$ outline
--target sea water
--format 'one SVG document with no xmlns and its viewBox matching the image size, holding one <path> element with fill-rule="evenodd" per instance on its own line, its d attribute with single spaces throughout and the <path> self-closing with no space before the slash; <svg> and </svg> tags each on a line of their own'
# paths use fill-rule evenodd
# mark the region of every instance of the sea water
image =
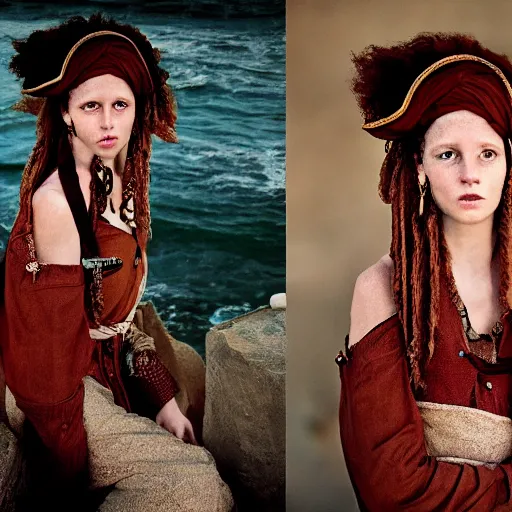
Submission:
<svg viewBox="0 0 512 512">
<path fill-rule="evenodd" d="M 285 16 L 230 19 L 180 16 L 163 12 L 134 12 L 110 8 L 101 10 L 121 21 L 137 25 L 162 52 L 161 65 L 171 73 L 169 81 L 177 98 L 179 145 L 168 144 L 154 138 L 151 166 L 152 177 L 150 195 L 153 238 L 148 248 L 149 270 L 147 287 L 142 300 L 152 300 L 171 335 L 190 344 L 203 354 L 205 334 L 212 325 L 267 304 L 272 294 L 285 290 Z M 43 7 L 39 4 L 12 4 L 0 8 L 0 171 L 0 249 L 4 247 L 18 208 L 18 197 L 21 173 L 35 141 L 35 117 L 9 109 L 20 97 L 20 83 L 7 69 L 13 53 L 12 40 L 28 36 L 33 30 L 52 26 L 73 15 L 88 15 L 98 10 L 98 6 L 77 8 L 69 5 Z"/>
</svg>

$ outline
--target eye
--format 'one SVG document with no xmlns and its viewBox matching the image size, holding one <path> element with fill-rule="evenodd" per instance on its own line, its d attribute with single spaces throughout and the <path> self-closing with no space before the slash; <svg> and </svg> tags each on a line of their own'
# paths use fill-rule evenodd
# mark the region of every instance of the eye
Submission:
<svg viewBox="0 0 512 512">
<path fill-rule="evenodd" d="M 128 105 L 127 103 L 121 100 L 119 100 L 114 103 L 115 110 L 124 110 Z"/>
<path fill-rule="evenodd" d="M 79 108 L 87 112 L 93 111 L 97 109 L 98 105 L 96 102 L 89 102 Z"/>
<path fill-rule="evenodd" d="M 455 152 L 451 150 L 448 150 L 438 155 L 437 158 L 441 160 L 452 160 L 456 155 L 456 153 Z"/>
<path fill-rule="evenodd" d="M 483 156 L 485 160 L 493 160 L 497 155 L 495 151 L 488 149 L 487 149 L 482 152 L 482 156 Z"/>
</svg>

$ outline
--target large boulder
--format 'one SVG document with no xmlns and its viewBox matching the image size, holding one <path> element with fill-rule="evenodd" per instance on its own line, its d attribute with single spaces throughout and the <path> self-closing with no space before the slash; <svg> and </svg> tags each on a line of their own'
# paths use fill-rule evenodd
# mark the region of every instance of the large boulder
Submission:
<svg viewBox="0 0 512 512">
<path fill-rule="evenodd" d="M 22 480 L 23 457 L 19 441 L 14 434 L 5 423 L 0 423 L 0 511 L 10 512 L 15 510 L 15 503 L 18 496 Z"/>
<path fill-rule="evenodd" d="M 0 511 L 10 512 L 15 510 L 15 503 L 22 483 L 23 467 L 23 459 L 21 446 L 18 438 L 21 431 L 21 425 L 24 419 L 23 413 L 16 407 L 14 399 L 5 384 L 5 379 L 2 365 L 0 360 Z"/>
<path fill-rule="evenodd" d="M 232 489 L 241 511 L 282 511 L 285 506 L 285 388 L 286 350 L 285 310 L 274 310 L 266 307 L 215 326 L 206 335 L 206 398 L 203 436 L 205 445 L 214 456 L 220 471 Z"/>
</svg>

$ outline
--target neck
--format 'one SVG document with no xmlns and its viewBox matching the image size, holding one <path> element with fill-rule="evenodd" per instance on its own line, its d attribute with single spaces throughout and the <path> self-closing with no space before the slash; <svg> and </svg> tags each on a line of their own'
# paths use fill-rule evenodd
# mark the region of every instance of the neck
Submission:
<svg viewBox="0 0 512 512">
<path fill-rule="evenodd" d="M 117 175 L 122 176 L 124 171 L 127 155 L 127 151 L 128 145 L 125 145 L 117 155 L 112 159 L 102 159 L 104 164 L 112 169 Z"/>
<path fill-rule="evenodd" d="M 472 225 L 463 225 L 445 217 L 443 219 L 443 225 L 444 235 L 450 254 L 452 262 L 452 270 L 454 273 L 461 273 L 478 277 L 488 276 L 492 269 L 494 247 L 496 240 L 496 233 L 493 228 L 493 218 L 492 216 L 483 222 Z"/>
</svg>

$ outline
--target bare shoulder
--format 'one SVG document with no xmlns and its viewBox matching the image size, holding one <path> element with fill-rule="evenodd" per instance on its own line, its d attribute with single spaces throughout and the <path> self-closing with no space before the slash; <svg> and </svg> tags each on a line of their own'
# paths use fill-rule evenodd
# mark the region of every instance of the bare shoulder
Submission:
<svg viewBox="0 0 512 512">
<path fill-rule="evenodd" d="M 392 289 L 393 269 L 394 269 L 393 262 L 389 255 L 384 255 L 380 260 L 360 274 L 355 283 L 350 316 L 351 317 L 349 339 L 349 347 L 355 344 L 359 341 L 373 328 L 391 316 L 397 311 L 394 302 Z"/>
<path fill-rule="evenodd" d="M 70 208 L 61 186 L 53 180 L 47 180 L 37 189 L 32 198 L 34 240 L 36 248 L 37 257 L 40 262 L 58 264 L 80 264 L 80 238 Z"/>
</svg>

